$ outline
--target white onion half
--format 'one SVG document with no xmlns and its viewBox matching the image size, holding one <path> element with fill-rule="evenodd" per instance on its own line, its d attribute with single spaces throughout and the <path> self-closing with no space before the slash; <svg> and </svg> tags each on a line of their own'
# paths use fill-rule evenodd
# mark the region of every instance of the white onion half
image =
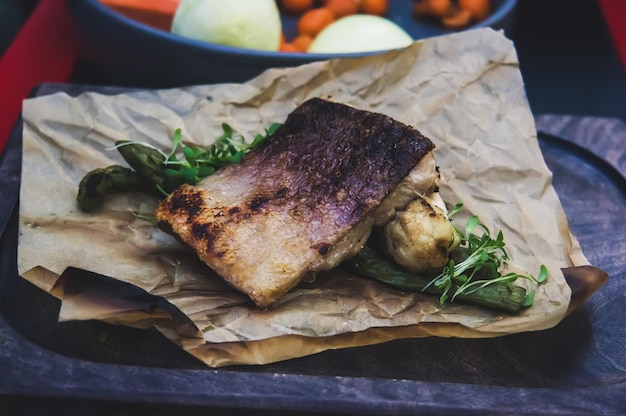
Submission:
<svg viewBox="0 0 626 416">
<path fill-rule="evenodd" d="M 330 24 L 317 35 L 308 49 L 308 53 L 353 53 L 377 51 L 404 48 L 413 42 L 411 36 L 398 25 L 390 20 L 379 16 L 359 14 L 342 18 Z"/>
<path fill-rule="evenodd" d="M 176 11 L 173 22 L 171 32 L 178 35 L 194 39 L 223 45 L 260 50 L 277 51 L 280 45 L 280 37 L 282 28 L 279 11 L 275 0 L 182 0 Z"/>
</svg>

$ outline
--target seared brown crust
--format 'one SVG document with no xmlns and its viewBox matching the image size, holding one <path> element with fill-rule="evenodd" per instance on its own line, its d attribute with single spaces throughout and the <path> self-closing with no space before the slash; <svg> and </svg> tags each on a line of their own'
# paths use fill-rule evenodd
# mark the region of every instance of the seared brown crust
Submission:
<svg viewBox="0 0 626 416">
<path fill-rule="evenodd" d="M 290 195 L 291 199 L 302 201 L 298 208 L 317 212 L 320 204 L 336 210 L 341 225 L 353 223 L 374 206 L 435 146 L 416 130 L 384 115 L 355 109 L 348 106 L 319 99 L 311 99 L 292 112 L 273 138 L 249 157 L 246 165 L 259 167 L 258 175 L 264 175 L 273 189 L 277 188 Z M 277 186 L 276 175 L 282 176 L 290 185 L 286 188 Z"/>
<path fill-rule="evenodd" d="M 311 99 L 292 112 L 282 126 L 258 148 L 249 154 L 241 164 L 226 167 L 196 186 L 183 185 L 160 204 L 156 212 L 157 218 L 166 229 L 194 248 L 199 257 L 237 288 L 247 294 L 260 306 L 268 306 L 298 282 L 353 227 L 371 213 L 391 191 L 434 147 L 431 141 L 412 128 L 381 114 L 358 110 L 348 106 L 319 99 Z"/>
</svg>

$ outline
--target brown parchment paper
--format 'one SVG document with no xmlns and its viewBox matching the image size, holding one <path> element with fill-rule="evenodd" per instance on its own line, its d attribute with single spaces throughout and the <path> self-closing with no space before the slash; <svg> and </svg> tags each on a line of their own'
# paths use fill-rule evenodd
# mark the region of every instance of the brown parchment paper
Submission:
<svg viewBox="0 0 626 416">
<path fill-rule="evenodd" d="M 514 45 L 502 33 L 489 29 L 478 29 L 416 42 L 406 49 L 364 58 L 330 60 L 288 69 L 273 69 L 246 83 L 194 86 L 186 88 L 132 92 L 108 96 L 89 92 L 74 98 L 62 93 L 25 100 L 23 110 L 24 156 L 19 218 L 18 267 L 20 275 L 63 300 L 59 320 L 98 319 L 135 326 L 156 325 L 166 336 L 210 366 L 269 363 L 329 349 L 370 344 L 405 337 L 490 337 L 554 327 L 565 315 L 571 295 L 560 268 L 588 264 L 576 239 L 572 235 L 539 148 Z M 537 288 L 534 306 L 515 316 L 457 303 L 441 307 L 435 297 L 416 293 L 404 293 L 340 270 L 320 274 L 314 283 L 302 283 L 270 310 L 260 310 L 201 264 L 190 251 L 138 216 L 151 215 L 157 200 L 143 195 L 119 195 L 109 199 L 102 210 L 88 215 L 78 210 L 75 200 L 79 180 L 91 169 L 125 163 L 112 146 L 116 140 L 136 140 L 169 150 L 174 130 L 181 127 L 184 141 L 207 144 L 220 134 L 223 121 L 249 138 L 274 122 L 281 122 L 298 104 L 314 96 L 327 96 L 355 107 L 387 114 L 420 130 L 437 145 L 435 155 L 442 174 L 441 194 L 450 205 L 462 199 L 468 214 L 476 214 L 493 230 L 502 230 L 515 267 L 535 273 L 543 263 L 551 273 L 547 282 Z M 129 283 L 172 304 L 183 314 L 177 318 L 156 307 L 152 310 L 87 287 L 77 293 L 65 293 L 61 276 L 68 267 L 87 270 Z"/>
</svg>

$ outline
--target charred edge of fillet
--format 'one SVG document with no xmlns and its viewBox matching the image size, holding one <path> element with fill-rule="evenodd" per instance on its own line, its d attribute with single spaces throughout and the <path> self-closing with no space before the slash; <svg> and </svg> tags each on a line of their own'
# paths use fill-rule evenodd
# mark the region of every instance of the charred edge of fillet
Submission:
<svg viewBox="0 0 626 416">
<path fill-rule="evenodd" d="M 179 215 L 183 214 L 194 218 L 198 213 L 199 207 L 203 205 L 204 202 L 201 193 L 194 191 L 194 188 L 188 185 L 183 185 L 179 189 L 183 191 L 179 192 L 174 192 L 161 204 L 160 209 L 165 211 L 172 216 L 179 214 Z"/>
<path fill-rule="evenodd" d="M 328 253 L 330 250 L 332 246 L 332 245 L 326 242 L 321 242 L 314 246 L 314 248 L 320 255 L 324 255 Z"/>
<path fill-rule="evenodd" d="M 164 221 L 158 221 L 157 224 L 158 228 L 167 234 L 171 235 L 173 237 L 179 242 L 188 247 L 189 247 L 181 237 L 175 232 L 174 231 L 172 227 L 168 222 Z"/>
<path fill-rule="evenodd" d="M 319 99 L 311 99 L 290 114 L 283 125 L 240 163 L 223 168 L 220 174 L 206 179 L 207 187 L 201 183 L 195 186 L 182 185 L 161 203 L 157 211 L 157 219 L 163 221 L 173 219 L 168 228 L 180 231 L 180 238 L 186 240 L 203 260 L 222 257 L 230 241 L 228 230 L 246 221 L 252 221 L 276 210 L 288 212 L 293 222 L 319 224 L 312 248 L 322 255 L 328 254 L 337 239 L 379 205 L 384 199 L 434 147 L 432 142 L 415 129 L 386 116 Z M 219 192 L 208 201 L 206 197 L 211 181 L 228 181 L 232 178 L 249 181 L 250 190 L 236 206 L 221 206 Z M 177 221 L 182 221 L 181 231 L 177 227 Z"/>
<path fill-rule="evenodd" d="M 416 129 L 383 114 L 362 110 L 343 104 L 328 101 L 318 98 L 312 98 L 301 105 L 290 114 L 285 122 L 274 134 L 271 140 L 266 140 L 255 153 L 269 152 L 271 154 L 284 153 L 289 149 L 288 167 L 306 169 L 310 160 L 334 161 L 340 156 L 356 155 L 348 160 L 351 165 L 341 164 L 340 168 L 347 171 L 353 171 L 369 161 L 373 161 L 391 170 L 390 175 L 398 175 L 402 178 L 429 152 L 434 149 L 434 144 Z M 330 177 L 326 178 L 330 181 L 339 182 Z M 308 136 L 307 140 L 301 139 Z"/>
<path fill-rule="evenodd" d="M 181 241 L 181 236 L 178 235 L 171 224 L 167 222 L 164 218 L 185 218 L 186 223 L 190 226 L 190 235 L 197 241 L 203 241 L 206 245 L 206 252 L 213 252 L 213 246 L 218 234 L 220 233 L 220 229 L 218 225 L 214 223 L 210 224 L 201 221 L 203 212 L 204 202 L 201 192 L 196 191 L 193 187 L 186 185 L 182 185 L 179 189 L 174 192 L 167 198 L 161 202 L 156 212 L 159 226 L 162 230 L 172 235 Z"/>
<path fill-rule="evenodd" d="M 236 227 L 238 223 L 248 221 L 256 215 L 265 215 L 274 205 L 280 205 L 284 199 L 289 197 L 290 193 L 287 188 L 280 188 L 271 196 L 257 195 L 241 206 L 220 207 L 210 207 L 211 211 L 210 221 L 207 220 L 207 207 L 202 191 L 192 186 L 183 185 L 160 204 L 157 213 L 160 228 L 169 234 L 176 236 L 178 240 L 182 241 L 171 226 L 164 218 L 184 218 L 185 223 L 189 226 L 189 237 L 194 241 L 202 241 L 204 245 L 203 254 L 221 258 L 225 252 L 217 249 L 222 234 L 227 233 L 228 227 Z"/>
<path fill-rule="evenodd" d="M 334 215 L 340 220 L 339 225 L 351 225 L 380 203 L 384 198 L 419 162 L 424 156 L 434 148 L 434 144 L 414 128 L 385 115 L 362 110 L 317 98 L 313 98 L 305 102 L 291 113 L 283 125 L 257 149 L 250 153 L 241 165 L 231 167 L 241 172 L 247 170 L 254 171 L 260 187 L 268 186 L 261 194 L 273 194 L 272 188 L 288 182 L 291 198 L 298 201 L 298 208 L 293 211 L 304 215 L 319 215 L 321 206 L 333 211 L 324 213 Z M 247 204 L 251 209 L 267 204 L 268 210 L 280 203 L 282 198 L 261 200 L 256 196 Z"/>
</svg>

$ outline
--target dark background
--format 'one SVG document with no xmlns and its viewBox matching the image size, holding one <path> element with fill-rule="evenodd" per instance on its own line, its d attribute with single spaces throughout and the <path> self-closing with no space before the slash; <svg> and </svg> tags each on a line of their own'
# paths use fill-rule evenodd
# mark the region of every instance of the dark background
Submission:
<svg viewBox="0 0 626 416">
<path fill-rule="evenodd" d="M 626 75 L 597 0 L 520 0 L 513 31 L 507 34 L 515 42 L 531 108 L 536 115 L 548 113 L 616 117 L 626 121 Z M 32 9 L 37 5 L 37 0 L 0 0 L 0 53 L 4 52 Z M 80 62 L 73 81 L 80 83 L 100 83 L 86 63 Z"/>
<path fill-rule="evenodd" d="M 521 71 L 525 81 L 527 93 L 534 114 L 551 113 L 615 117 L 626 120 L 626 73 L 621 64 L 612 39 L 597 0 L 521 0 L 512 38 L 518 51 Z M 626 15 L 623 20 L 626 25 Z"/>
<path fill-rule="evenodd" d="M 0 0 L 0 53 L 3 53 L 9 46 L 13 38 L 19 30 L 33 9 L 37 4 L 39 0 Z"/>
</svg>

